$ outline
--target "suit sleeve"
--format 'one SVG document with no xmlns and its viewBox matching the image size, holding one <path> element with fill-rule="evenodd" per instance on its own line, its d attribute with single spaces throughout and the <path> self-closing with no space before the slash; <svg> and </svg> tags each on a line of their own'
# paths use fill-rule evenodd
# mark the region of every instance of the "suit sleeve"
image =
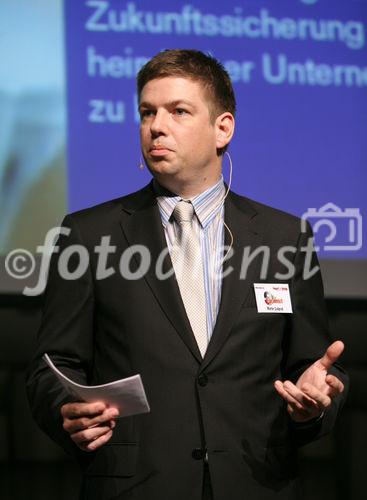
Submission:
<svg viewBox="0 0 367 500">
<path fill-rule="evenodd" d="M 43 359 L 42 355 L 47 352 L 55 364 L 61 371 L 74 380 L 83 384 L 87 383 L 93 360 L 94 302 L 92 273 L 90 269 L 89 254 L 87 259 L 86 250 L 78 252 L 78 247 L 69 247 L 73 245 L 80 245 L 84 247 L 80 232 L 72 216 L 67 216 L 64 220 L 62 226 L 71 230 L 68 236 L 61 234 L 51 258 L 47 284 L 45 292 L 42 321 L 37 338 L 37 348 L 29 368 L 27 378 L 27 393 L 32 413 L 40 428 L 69 453 L 77 458 L 84 453 L 72 441 L 63 428 L 60 409 L 63 404 L 72 400 Z M 68 273 L 85 270 L 77 279 L 68 279 L 63 270 L 66 264 Z"/>
<path fill-rule="evenodd" d="M 312 229 L 308 223 L 306 232 L 300 234 L 298 241 L 297 250 L 294 261 L 295 272 L 290 283 L 290 289 L 293 311 L 290 321 L 289 329 L 287 333 L 285 351 L 287 353 L 283 369 L 284 378 L 296 382 L 305 369 L 322 356 L 332 341 L 329 331 L 322 279 L 318 260 L 313 247 L 308 246 L 308 242 L 313 239 Z M 315 440 L 330 432 L 344 403 L 348 386 L 348 379 L 347 375 L 341 366 L 335 363 L 329 372 L 335 375 L 343 382 L 345 389 L 343 393 L 334 399 L 330 408 L 326 411 L 324 417 L 305 424 L 290 423 L 295 442 L 299 445 Z M 308 247 L 311 251 L 304 251 Z"/>
</svg>

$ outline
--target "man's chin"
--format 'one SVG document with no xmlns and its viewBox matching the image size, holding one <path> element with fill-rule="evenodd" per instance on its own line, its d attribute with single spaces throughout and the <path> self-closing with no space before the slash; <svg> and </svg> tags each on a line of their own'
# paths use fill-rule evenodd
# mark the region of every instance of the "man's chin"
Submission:
<svg viewBox="0 0 367 500">
<path fill-rule="evenodd" d="M 166 160 L 164 159 L 160 159 L 162 160 L 148 161 L 147 165 L 150 171 L 153 176 L 172 176 L 176 174 L 177 174 L 178 170 L 177 168 Z"/>
</svg>

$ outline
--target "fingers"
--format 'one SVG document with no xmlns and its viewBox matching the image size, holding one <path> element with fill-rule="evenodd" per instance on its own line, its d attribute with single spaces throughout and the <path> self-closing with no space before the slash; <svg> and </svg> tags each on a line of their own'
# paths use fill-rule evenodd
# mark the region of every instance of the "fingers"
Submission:
<svg viewBox="0 0 367 500">
<path fill-rule="evenodd" d="M 93 416 L 101 413 L 106 409 L 106 405 L 102 402 L 92 403 L 74 402 L 76 403 L 68 403 L 62 406 L 61 409 L 62 416 L 69 419 L 74 418 L 88 416 Z"/>
<path fill-rule="evenodd" d="M 333 342 L 327 349 L 325 353 L 322 358 L 319 359 L 318 362 L 324 369 L 329 370 L 333 363 L 335 363 L 342 353 L 344 349 L 344 344 L 342 341 L 338 340 L 338 341 Z"/>
<path fill-rule="evenodd" d="M 71 439 L 78 445 L 83 443 L 88 444 L 94 441 L 104 435 L 113 431 L 109 426 L 100 426 L 92 428 L 83 430 L 78 432 L 71 435 Z"/>
<path fill-rule="evenodd" d="M 278 393 L 285 401 L 294 406 L 298 409 L 304 409 L 304 408 L 301 403 L 296 400 L 287 390 L 285 390 L 283 382 L 282 382 L 278 380 L 274 383 L 274 386 Z"/>
<path fill-rule="evenodd" d="M 325 394 L 310 384 L 304 384 L 302 387 L 302 391 L 308 395 L 315 402 L 317 407 L 320 411 L 320 413 L 328 408 L 331 404 L 331 400 L 330 396 Z"/>
<path fill-rule="evenodd" d="M 291 418 L 296 421 L 302 422 L 312 418 L 309 411 L 295 398 L 284 388 L 284 384 L 278 380 L 274 384 L 275 388 L 279 394 L 287 403 L 287 410 Z"/>
<path fill-rule="evenodd" d="M 117 417 L 118 415 L 118 410 L 114 408 L 107 408 L 100 414 L 96 416 L 82 416 L 78 418 L 74 418 L 72 419 L 64 417 L 64 422 L 63 426 L 66 431 L 71 434 L 81 430 L 89 428 L 98 426 L 107 422 Z"/>
<path fill-rule="evenodd" d="M 325 379 L 329 387 L 328 394 L 331 398 L 331 399 L 340 394 L 344 391 L 344 385 L 336 376 L 329 374 L 328 374 Z"/>
<path fill-rule="evenodd" d="M 104 403 L 82 403 L 69 403 L 62 406 L 61 411 L 63 418 L 63 428 L 69 433 L 71 438 L 77 445 L 81 449 L 87 451 L 93 451 L 107 442 L 111 437 L 116 424 L 114 419 L 118 416 L 119 412 L 116 408 L 107 408 Z"/>
<path fill-rule="evenodd" d="M 304 384 L 301 389 L 299 388 L 289 381 L 282 382 L 278 380 L 274 384 L 277 391 L 288 404 L 287 409 L 292 419 L 299 422 L 303 422 L 319 416 L 331 403 L 330 397 L 326 396 L 313 386 L 309 384 Z"/>
<path fill-rule="evenodd" d="M 277 381 L 275 386 L 279 394 L 289 403 L 293 406 L 300 410 L 313 410 L 317 408 L 316 402 L 307 394 L 303 391 L 296 387 L 293 383 L 289 381 L 285 381 L 284 383 Z"/>
<path fill-rule="evenodd" d="M 109 441 L 112 436 L 113 432 L 114 431 L 110 430 L 98 438 L 97 438 L 92 441 L 88 442 L 82 442 L 78 444 L 78 447 L 85 451 L 90 452 L 94 451 Z"/>
</svg>

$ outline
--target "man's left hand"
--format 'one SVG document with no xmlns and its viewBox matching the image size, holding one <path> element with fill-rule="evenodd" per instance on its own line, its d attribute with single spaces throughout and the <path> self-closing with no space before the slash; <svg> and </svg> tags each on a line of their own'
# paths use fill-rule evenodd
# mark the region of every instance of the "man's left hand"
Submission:
<svg viewBox="0 0 367 500">
<path fill-rule="evenodd" d="M 342 393 L 344 389 L 343 383 L 336 377 L 327 373 L 333 363 L 335 363 L 342 353 L 344 349 L 344 344 L 340 341 L 334 341 L 328 348 L 323 356 L 314 363 L 307 369 L 303 373 L 295 384 L 288 380 L 283 382 L 279 380 L 275 381 L 274 386 L 281 397 L 288 403 L 287 408 L 290 417 L 296 422 L 302 423 L 315 418 L 319 416 L 330 407 L 333 398 Z"/>
</svg>

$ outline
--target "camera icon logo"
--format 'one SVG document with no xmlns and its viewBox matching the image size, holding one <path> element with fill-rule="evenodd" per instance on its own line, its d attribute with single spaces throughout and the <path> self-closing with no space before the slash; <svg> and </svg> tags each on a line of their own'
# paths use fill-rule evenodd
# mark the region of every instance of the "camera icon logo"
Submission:
<svg viewBox="0 0 367 500">
<path fill-rule="evenodd" d="M 362 247 L 362 217 L 358 208 L 348 208 L 342 209 L 333 203 L 329 202 L 318 209 L 314 208 L 310 208 L 302 215 L 301 224 L 302 233 L 306 231 L 306 221 L 310 222 L 313 228 L 316 243 L 315 248 L 317 251 L 321 248 L 325 251 L 359 251 Z"/>
</svg>

